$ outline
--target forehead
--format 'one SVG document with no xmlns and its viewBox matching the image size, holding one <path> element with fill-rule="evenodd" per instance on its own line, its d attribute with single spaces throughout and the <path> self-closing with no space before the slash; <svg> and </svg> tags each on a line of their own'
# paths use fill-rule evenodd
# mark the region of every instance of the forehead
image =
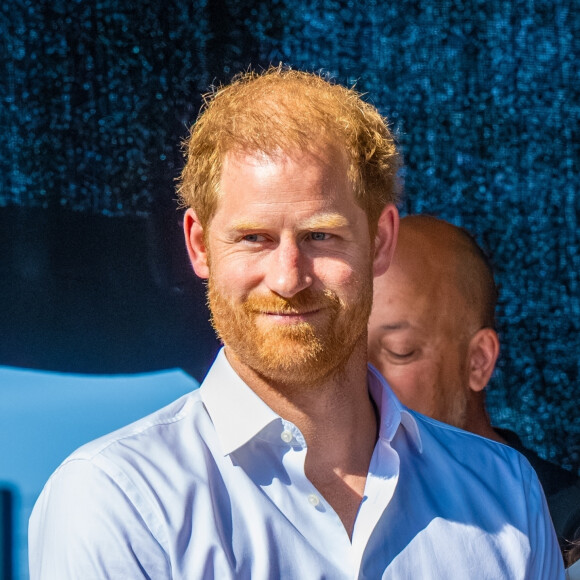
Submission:
<svg viewBox="0 0 580 580">
<path fill-rule="evenodd" d="M 322 169 L 330 169 L 334 168 L 340 172 L 343 178 L 342 169 L 346 170 L 349 158 L 344 149 L 322 140 L 317 140 L 309 144 L 308 148 L 293 147 L 285 149 L 279 147 L 268 150 L 259 150 L 231 149 L 225 152 L 222 160 L 221 179 L 225 174 L 246 169 L 250 170 L 257 167 L 284 168 L 289 169 L 294 164 L 306 164 L 316 166 Z"/>
<path fill-rule="evenodd" d="M 381 329 L 385 331 L 402 330 L 421 332 L 426 334 L 445 333 L 455 333 L 464 321 L 467 309 L 463 297 L 452 282 L 449 269 L 433 270 L 426 262 L 423 268 L 418 268 L 411 271 L 405 270 L 395 263 L 386 274 L 375 280 L 375 287 L 372 316 L 370 324 L 373 329 Z"/>
<path fill-rule="evenodd" d="M 305 205 L 318 203 L 323 205 L 350 204 L 354 199 L 353 187 L 348 177 L 347 159 L 345 154 L 333 148 L 323 146 L 315 152 L 305 151 L 277 152 L 270 154 L 259 152 L 250 153 L 233 151 L 226 154 L 223 163 L 219 186 L 218 213 L 221 207 L 228 211 L 242 210 L 251 205 L 254 209 L 286 206 L 288 211 L 296 210 Z"/>
</svg>

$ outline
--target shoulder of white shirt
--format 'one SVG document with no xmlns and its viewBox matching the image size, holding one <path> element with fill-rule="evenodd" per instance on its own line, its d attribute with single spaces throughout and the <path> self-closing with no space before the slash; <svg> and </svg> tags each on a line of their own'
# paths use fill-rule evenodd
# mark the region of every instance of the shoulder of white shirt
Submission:
<svg viewBox="0 0 580 580">
<path fill-rule="evenodd" d="M 576 562 L 566 569 L 566 580 L 580 580 L 580 560 L 576 561 Z"/>
</svg>

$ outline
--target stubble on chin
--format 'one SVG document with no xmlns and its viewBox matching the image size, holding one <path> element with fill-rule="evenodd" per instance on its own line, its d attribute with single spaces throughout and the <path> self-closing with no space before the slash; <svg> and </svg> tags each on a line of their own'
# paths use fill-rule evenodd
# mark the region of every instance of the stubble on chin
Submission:
<svg viewBox="0 0 580 580">
<path fill-rule="evenodd" d="M 216 289 L 210 278 L 208 285 L 208 302 L 212 315 L 212 324 L 223 343 L 235 353 L 236 358 L 268 381 L 300 388 L 308 387 L 341 370 L 362 336 L 366 336 L 366 327 L 372 299 L 372 292 L 367 288 L 354 304 L 346 304 L 334 293 L 328 290 L 317 292 L 307 289 L 288 300 L 273 294 L 266 296 L 249 296 L 241 304 L 235 303 Z M 320 310 L 319 319 L 316 323 L 304 322 L 293 324 L 269 324 L 260 319 L 262 313 L 298 313 L 312 310 Z"/>
</svg>

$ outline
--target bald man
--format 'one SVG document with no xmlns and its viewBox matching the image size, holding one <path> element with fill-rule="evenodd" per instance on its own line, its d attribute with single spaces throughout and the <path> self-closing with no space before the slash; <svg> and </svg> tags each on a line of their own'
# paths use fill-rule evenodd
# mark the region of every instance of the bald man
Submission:
<svg viewBox="0 0 580 580">
<path fill-rule="evenodd" d="M 574 474 L 544 460 L 531 450 L 524 448 L 516 433 L 492 427 L 486 408 L 484 390 L 490 379 L 498 357 L 500 348 L 495 326 L 496 287 L 489 263 L 485 255 L 467 231 L 430 216 L 407 216 L 401 220 L 397 246 L 391 266 L 386 273 L 375 279 L 373 308 L 369 322 L 369 359 L 385 377 L 401 401 L 410 408 L 437 420 L 511 446 L 525 455 L 537 472 L 544 489 L 562 548 L 580 531 L 580 482 Z"/>
</svg>

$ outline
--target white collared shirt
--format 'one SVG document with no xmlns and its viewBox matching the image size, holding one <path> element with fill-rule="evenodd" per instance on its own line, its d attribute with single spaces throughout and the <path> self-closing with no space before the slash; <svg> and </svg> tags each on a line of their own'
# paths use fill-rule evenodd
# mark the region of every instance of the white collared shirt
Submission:
<svg viewBox="0 0 580 580">
<path fill-rule="evenodd" d="M 566 577 L 565 575 L 566 580 L 580 580 L 580 559 L 566 569 Z"/>
<path fill-rule="evenodd" d="M 378 373 L 371 366 L 368 386 L 380 412 L 381 424 L 351 542 L 337 514 L 304 475 L 306 444 L 299 428 L 278 416 L 236 375 L 222 350 L 199 391 L 194 391 L 152 415 L 80 448 L 61 465 L 45 486 L 29 522 L 31 580 L 152 579 L 395 579 L 563 579 L 562 559 L 537 477 L 524 457 L 508 447 L 433 421 L 404 408 Z"/>
</svg>

